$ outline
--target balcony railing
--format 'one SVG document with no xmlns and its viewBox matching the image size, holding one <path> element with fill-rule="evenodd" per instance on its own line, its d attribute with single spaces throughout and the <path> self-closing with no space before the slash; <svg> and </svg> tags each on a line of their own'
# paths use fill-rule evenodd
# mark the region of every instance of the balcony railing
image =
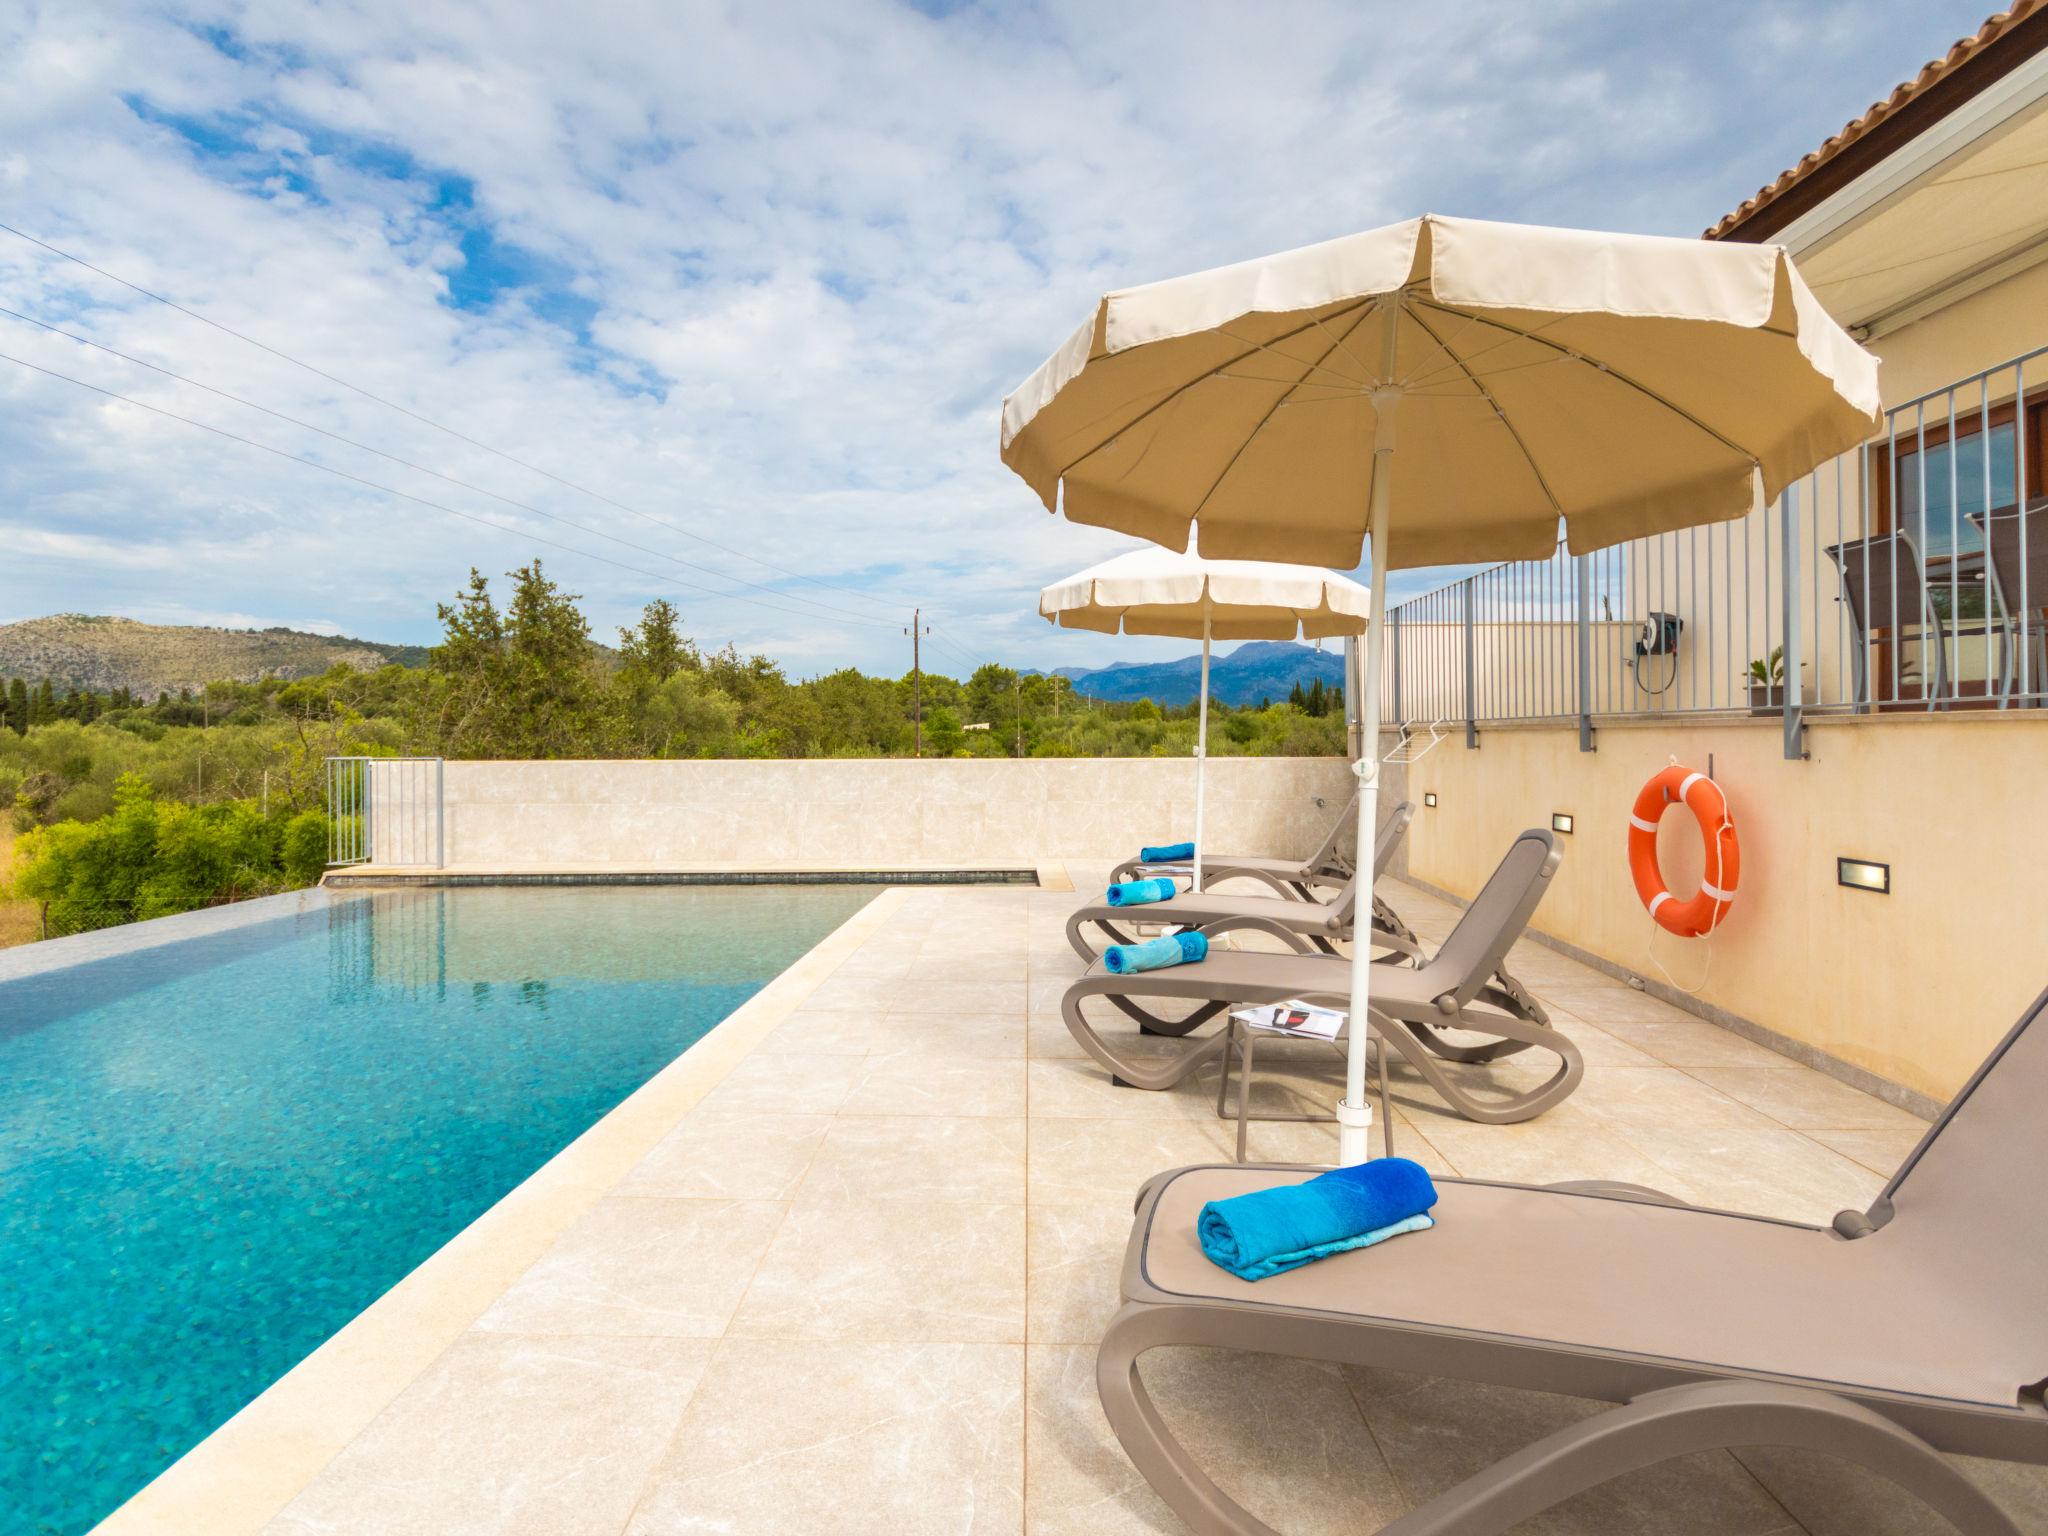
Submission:
<svg viewBox="0 0 2048 1536">
<path fill-rule="evenodd" d="M 1883 434 L 1826 464 L 1744 519 L 1634 541 L 1594 553 L 1495 566 L 1388 609 L 1382 724 L 1410 731 L 1463 729 L 1469 743 L 1483 726 L 1509 722 L 1576 722 L 1586 747 L 1599 717 L 1730 714 L 1777 716 L 1789 755 L 1800 755 L 1802 721 L 1811 714 L 2039 708 L 2048 698 L 2048 377 L 2046 347 L 1889 410 Z"/>
</svg>

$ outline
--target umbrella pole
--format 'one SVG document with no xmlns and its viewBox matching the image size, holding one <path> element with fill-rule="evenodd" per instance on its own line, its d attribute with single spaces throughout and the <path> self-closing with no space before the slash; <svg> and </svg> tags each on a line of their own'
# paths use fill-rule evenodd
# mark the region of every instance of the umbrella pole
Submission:
<svg viewBox="0 0 2048 1536">
<path fill-rule="evenodd" d="M 1383 623 L 1394 438 L 1393 418 L 1400 391 L 1383 386 L 1373 396 L 1377 418 L 1370 503 L 1370 596 L 1360 704 L 1361 756 L 1353 767 L 1359 781 L 1353 950 L 1344 1098 L 1335 1106 L 1339 1127 L 1339 1166 L 1351 1166 L 1367 1161 L 1372 1112 L 1366 1093 L 1366 1069 L 1370 1034 L 1371 924 L 1379 784 L 1380 684 L 1385 634 Z M 1388 324 L 1386 351 L 1392 353 L 1398 310 Z M 1392 376 L 1393 362 L 1390 354 L 1383 373 Z"/>
<path fill-rule="evenodd" d="M 1204 613 L 1203 642 L 1198 708 L 1198 729 L 1195 753 L 1197 764 L 1192 890 L 1198 894 L 1203 888 L 1203 868 L 1207 718 L 1209 691 L 1212 615 L 1206 607 Z"/>
</svg>

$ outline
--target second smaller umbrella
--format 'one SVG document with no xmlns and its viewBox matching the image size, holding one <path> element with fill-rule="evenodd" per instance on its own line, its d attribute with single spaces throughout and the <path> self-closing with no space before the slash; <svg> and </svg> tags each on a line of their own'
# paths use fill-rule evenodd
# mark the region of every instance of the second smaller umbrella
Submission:
<svg viewBox="0 0 2048 1536">
<path fill-rule="evenodd" d="M 1212 640 L 1323 638 L 1363 634 L 1369 617 L 1369 592 L 1360 582 L 1321 568 L 1252 561 L 1215 560 L 1150 546 L 1110 559 L 1042 590 L 1039 607 L 1041 615 L 1058 626 L 1102 632 L 1200 638 L 1202 645 L 1197 738 L 1193 878 L 1195 890 L 1201 889 L 1204 840 L 1206 755 L 1211 648 Z"/>
</svg>

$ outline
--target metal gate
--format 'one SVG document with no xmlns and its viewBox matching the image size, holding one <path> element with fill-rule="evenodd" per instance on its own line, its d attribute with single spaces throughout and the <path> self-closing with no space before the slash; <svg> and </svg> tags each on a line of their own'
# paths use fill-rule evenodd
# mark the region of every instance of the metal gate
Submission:
<svg viewBox="0 0 2048 1536">
<path fill-rule="evenodd" d="M 329 866 L 334 867 L 369 864 L 440 868 L 445 866 L 444 760 L 437 757 L 357 757 L 327 758 L 326 802 L 329 820 Z"/>
</svg>

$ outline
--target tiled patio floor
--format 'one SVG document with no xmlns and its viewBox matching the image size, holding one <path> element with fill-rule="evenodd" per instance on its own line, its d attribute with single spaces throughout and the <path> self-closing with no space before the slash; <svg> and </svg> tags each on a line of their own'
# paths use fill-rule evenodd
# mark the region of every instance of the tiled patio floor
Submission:
<svg viewBox="0 0 2048 1536">
<path fill-rule="evenodd" d="M 1061 937 L 1074 893 L 988 887 L 912 890 L 881 929 L 500 1298 L 271 1524 L 278 1536 L 498 1533 L 1118 1533 L 1180 1530 L 1123 1458 L 1095 1401 L 1093 1351 L 1111 1312 L 1134 1187 L 1155 1169 L 1229 1157 L 1233 1129 L 1213 1117 L 1213 1076 L 1164 1095 L 1118 1089 L 1074 1047 L 1058 1017 L 1059 996 L 1080 967 Z M 1586 1053 L 1588 1077 L 1575 1097 L 1529 1125 L 1489 1128 L 1449 1117 L 1414 1079 L 1396 1079 L 1398 1149 L 1440 1172 L 1540 1182 L 1599 1176 L 1650 1184 L 1692 1200 L 1819 1222 L 1870 1199 L 1925 1126 L 1910 1116 L 1536 946 L 1512 964 Z M 1283 1531 L 1360 1533 L 1595 1405 L 1379 1371 L 1191 1351 L 1148 1357 L 1151 1390 L 1180 1435 L 1224 1486 Z M 1872 1536 L 1947 1529 L 1878 1482 L 1811 1457 L 1715 1454 L 1619 1480 L 1518 1529 L 1562 1533 Z M 2027 1529 L 2048 1531 L 2048 1477 L 1988 1462 L 1971 1468 Z M 1335 1146 L 1328 1126 L 1264 1124 L 1253 1128 L 1255 1157 L 1327 1162 Z M 1388 882 L 1382 892 L 1432 942 L 1455 920 L 1449 905 Z M 1290 1078 L 1325 1100 L 1336 1059 L 1319 1047 Z"/>
</svg>

